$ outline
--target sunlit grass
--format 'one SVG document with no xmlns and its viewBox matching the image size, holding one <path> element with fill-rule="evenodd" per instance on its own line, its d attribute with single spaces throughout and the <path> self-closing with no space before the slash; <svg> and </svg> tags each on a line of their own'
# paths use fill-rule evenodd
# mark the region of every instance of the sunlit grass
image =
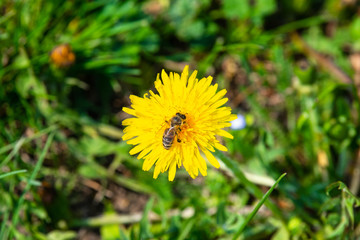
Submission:
<svg viewBox="0 0 360 240">
<path fill-rule="evenodd" d="M 360 167 L 359 142 L 360 22 L 355 1 L 306 1 L 244 0 L 241 4 L 233 0 L 211 1 L 178 0 L 170 1 L 46 1 L 42 0 L 20 1 L 4 0 L 0 5 L 0 239 L 84 239 L 93 237 L 107 239 L 357 239 L 360 235 L 359 192 Z M 129 154 L 131 147 L 122 141 L 124 127 L 120 123 L 129 116 L 120 109 L 130 106 L 129 95 L 143 96 L 152 86 L 157 73 L 164 69 L 168 72 L 181 72 L 186 64 L 192 70 L 199 69 L 199 76 L 214 76 L 212 83 L 227 91 L 228 104 L 235 114 L 241 114 L 245 121 L 241 129 L 227 129 L 235 139 L 218 139 L 229 151 L 225 154 L 214 152 L 221 168 L 207 168 L 207 177 L 190 178 L 184 169 L 177 169 L 175 182 L 169 182 L 166 175 L 153 179 L 154 168 L 142 172 L 142 161 Z M 51 58 L 56 46 L 68 46 L 67 57 L 61 51 Z M 58 64 L 54 61 L 64 57 L 65 62 Z"/>
</svg>

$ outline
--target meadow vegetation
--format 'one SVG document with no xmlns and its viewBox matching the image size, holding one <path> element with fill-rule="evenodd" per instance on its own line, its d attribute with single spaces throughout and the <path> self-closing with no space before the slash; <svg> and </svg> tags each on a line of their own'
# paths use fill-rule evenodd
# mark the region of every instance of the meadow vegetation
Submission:
<svg viewBox="0 0 360 240">
<path fill-rule="evenodd" d="M 2 0 L 0 7 L 0 239 L 106 239 L 274 239 L 360 239 L 360 233 L 360 64 L 360 4 L 354 0 L 295 1 L 279 0 L 160 0 L 88 1 Z M 179 169 L 174 182 L 169 182 L 165 173 L 155 180 L 150 172 L 142 171 L 142 161 L 128 154 L 131 147 L 124 142 L 121 122 L 129 116 L 121 108 L 130 106 L 129 95 L 143 96 L 152 86 L 160 70 L 181 72 L 185 65 L 198 70 L 198 77 L 214 76 L 213 82 L 227 90 L 228 106 L 247 123 L 240 129 L 228 129 L 235 139 L 222 141 L 229 151 L 215 153 L 222 163 L 219 170 L 208 165 L 208 176 L 192 179 L 183 169 Z M 61 63 L 62 51 L 68 56 Z"/>
</svg>

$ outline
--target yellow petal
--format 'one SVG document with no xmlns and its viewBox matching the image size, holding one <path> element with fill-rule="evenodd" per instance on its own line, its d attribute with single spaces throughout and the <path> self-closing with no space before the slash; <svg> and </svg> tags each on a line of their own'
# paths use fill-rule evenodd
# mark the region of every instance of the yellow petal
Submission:
<svg viewBox="0 0 360 240">
<path fill-rule="evenodd" d="M 231 135 L 231 134 L 224 130 L 220 129 L 217 133 L 220 137 L 221 136 L 231 139 L 235 138 Z"/>
<path fill-rule="evenodd" d="M 176 164 L 174 163 L 172 163 L 169 168 L 168 180 L 171 181 L 173 181 L 175 177 L 176 171 Z"/>
<path fill-rule="evenodd" d="M 134 109 L 126 108 L 128 107 L 123 107 L 122 110 L 127 113 L 131 115 L 136 116 L 136 111 Z"/>
<path fill-rule="evenodd" d="M 202 150 L 205 155 L 207 159 L 210 163 L 212 165 L 216 168 L 219 168 L 220 166 L 219 162 L 217 160 L 212 154 L 212 153 L 205 149 L 202 149 Z"/>
<path fill-rule="evenodd" d="M 221 151 L 228 151 L 228 149 L 224 146 L 219 143 L 215 143 L 214 146 L 216 148 Z"/>
</svg>

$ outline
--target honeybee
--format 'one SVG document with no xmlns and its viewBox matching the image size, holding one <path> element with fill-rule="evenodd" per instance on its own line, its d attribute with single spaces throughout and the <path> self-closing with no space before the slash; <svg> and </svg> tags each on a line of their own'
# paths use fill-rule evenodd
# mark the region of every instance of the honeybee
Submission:
<svg viewBox="0 0 360 240">
<path fill-rule="evenodd" d="M 168 150 L 170 149 L 173 143 L 174 139 L 178 132 L 182 130 L 180 128 L 185 121 L 186 120 L 186 116 L 180 113 L 176 113 L 176 115 L 170 119 L 170 128 L 165 129 L 163 136 L 162 142 L 165 149 Z M 178 141 L 179 142 L 180 142 L 179 138 Z"/>
</svg>

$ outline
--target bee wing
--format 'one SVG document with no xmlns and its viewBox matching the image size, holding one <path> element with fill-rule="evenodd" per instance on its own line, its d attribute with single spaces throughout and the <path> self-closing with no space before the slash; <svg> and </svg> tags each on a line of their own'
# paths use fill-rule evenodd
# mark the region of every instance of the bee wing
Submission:
<svg viewBox="0 0 360 240">
<path fill-rule="evenodd" d="M 156 129 L 155 136 L 156 136 L 162 131 L 164 131 L 164 127 L 167 122 L 166 121 L 162 124 L 161 125 L 158 129 L 157 131 Z"/>
</svg>

